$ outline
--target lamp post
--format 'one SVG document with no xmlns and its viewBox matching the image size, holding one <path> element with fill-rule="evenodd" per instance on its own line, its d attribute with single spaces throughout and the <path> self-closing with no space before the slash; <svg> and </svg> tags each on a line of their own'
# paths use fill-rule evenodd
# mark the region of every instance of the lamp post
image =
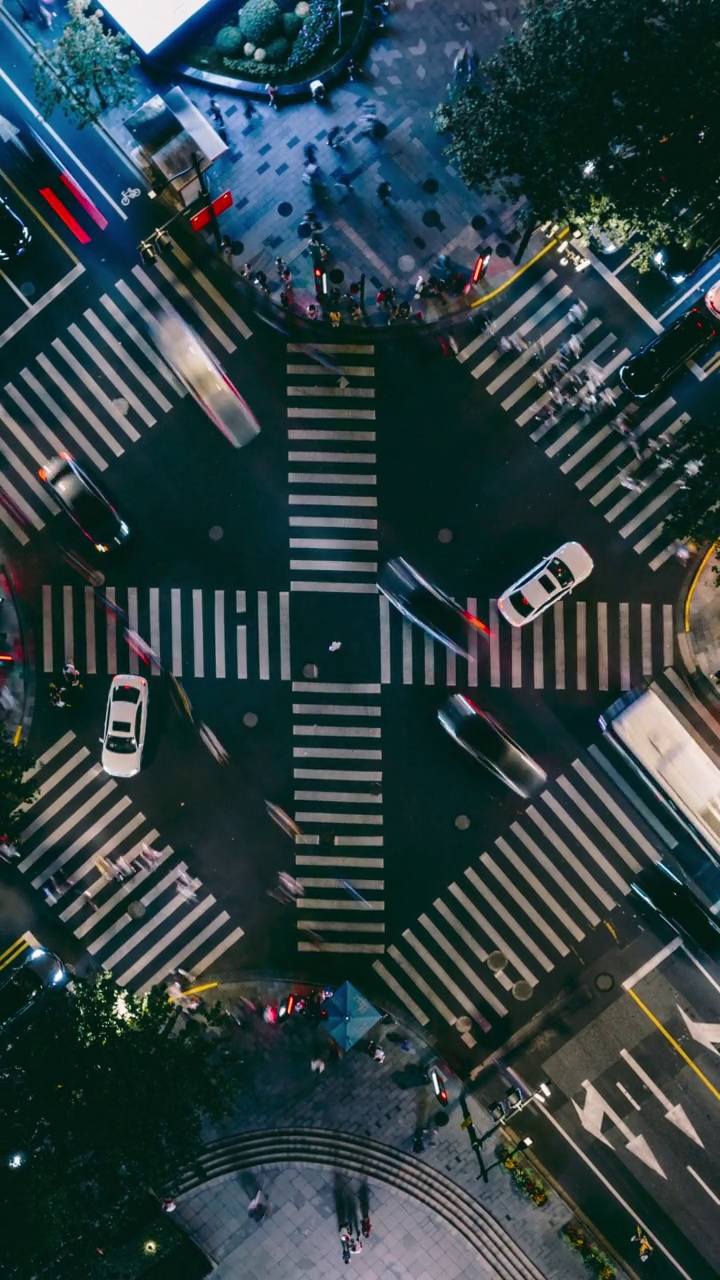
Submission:
<svg viewBox="0 0 720 1280">
<path fill-rule="evenodd" d="M 495 1101 L 489 1104 L 488 1110 L 495 1124 L 479 1138 L 480 1145 L 499 1130 L 512 1118 L 533 1102 L 543 1102 L 550 1096 L 550 1082 L 544 1081 L 535 1092 L 523 1099 L 520 1088 L 514 1087 L 507 1089 L 504 1100 Z"/>
<path fill-rule="evenodd" d="M 491 1170 L 500 1165 L 503 1161 L 528 1148 L 532 1145 L 532 1139 L 529 1137 L 525 1137 L 513 1148 L 509 1151 L 501 1158 L 485 1168 L 485 1181 L 487 1181 L 487 1175 Z"/>
</svg>

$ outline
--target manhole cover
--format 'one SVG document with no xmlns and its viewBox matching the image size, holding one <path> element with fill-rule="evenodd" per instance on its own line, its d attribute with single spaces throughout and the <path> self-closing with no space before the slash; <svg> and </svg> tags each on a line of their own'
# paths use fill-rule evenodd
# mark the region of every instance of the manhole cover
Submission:
<svg viewBox="0 0 720 1280">
<path fill-rule="evenodd" d="M 283 201 L 278 205 L 277 210 L 278 214 L 282 217 L 289 217 L 293 210 L 293 205 L 286 201 Z"/>
<path fill-rule="evenodd" d="M 128 915 L 133 919 L 139 919 L 143 917 L 146 912 L 146 906 L 140 901 L 135 901 L 128 904 L 127 911 Z"/>
<path fill-rule="evenodd" d="M 212 526 L 209 530 L 209 538 L 213 541 L 218 541 L 222 539 L 223 535 L 223 531 L 222 527 L 218 526 Z"/>
<path fill-rule="evenodd" d="M 487 964 L 490 970 L 494 973 L 501 972 L 507 966 L 508 958 L 503 952 L 496 950 L 488 955 Z"/>
<path fill-rule="evenodd" d="M 462 1035 L 470 1031 L 471 1029 L 471 1018 L 465 1015 L 457 1018 L 455 1025 L 458 1032 Z"/>
<path fill-rule="evenodd" d="M 532 987 L 526 980 L 520 980 L 515 983 L 512 989 L 512 992 L 515 998 L 520 1001 L 526 1001 L 532 997 Z"/>
<path fill-rule="evenodd" d="M 435 1115 L 434 1119 L 436 1128 L 440 1128 L 445 1127 L 449 1122 L 450 1118 L 445 1111 L 438 1111 Z"/>
<path fill-rule="evenodd" d="M 442 528 L 438 534 L 438 541 L 444 544 L 450 543 L 453 538 L 453 533 L 451 529 L 447 528 Z"/>
<path fill-rule="evenodd" d="M 465 815 L 458 815 L 455 820 L 455 825 L 458 830 L 467 830 L 470 825 L 470 819 Z"/>
<path fill-rule="evenodd" d="M 309 663 L 303 667 L 303 674 L 306 679 L 316 679 L 319 673 L 318 668 L 315 664 Z"/>
<path fill-rule="evenodd" d="M 428 178 L 423 184 L 423 190 L 430 195 L 435 194 L 438 190 L 439 184 L 437 180 L 433 178 Z"/>
<path fill-rule="evenodd" d="M 403 273 L 409 273 L 415 270 L 416 260 L 412 255 L 404 254 L 399 257 L 398 264 L 399 270 Z"/>
<path fill-rule="evenodd" d="M 615 980 L 611 974 L 606 972 L 604 972 L 597 975 L 595 982 L 596 988 L 602 992 L 607 992 L 613 989 L 615 984 Z"/>
<path fill-rule="evenodd" d="M 250 711 L 243 714 L 243 723 L 246 727 L 255 728 L 258 722 L 258 717 L 256 713 Z"/>
</svg>

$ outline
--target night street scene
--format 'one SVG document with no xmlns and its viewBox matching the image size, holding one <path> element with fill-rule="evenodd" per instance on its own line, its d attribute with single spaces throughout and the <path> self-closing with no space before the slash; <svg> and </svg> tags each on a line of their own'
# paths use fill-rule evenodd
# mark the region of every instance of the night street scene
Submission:
<svg viewBox="0 0 720 1280">
<path fill-rule="evenodd" d="M 720 444 L 720 66 L 720 0 L 48 0 L 0 0 L 0 1277 L 4 1280 L 332 1280 L 348 1267 L 378 1280 L 715 1280 L 720 1274 Z"/>
</svg>

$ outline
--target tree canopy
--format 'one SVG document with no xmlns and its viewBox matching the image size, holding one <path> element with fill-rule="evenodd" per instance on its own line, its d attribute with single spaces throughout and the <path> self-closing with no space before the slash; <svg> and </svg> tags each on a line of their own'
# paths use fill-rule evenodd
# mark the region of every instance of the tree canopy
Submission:
<svg viewBox="0 0 720 1280">
<path fill-rule="evenodd" d="M 24 744 L 15 745 L 4 729 L 0 728 L 0 837 L 4 837 L 12 842 L 17 839 L 24 824 L 23 806 L 30 804 L 37 794 L 37 786 L 32 779 L 24 780 L 26 773 L 34 764 L 34 758 Z"/>
<path fill-rule="evenodd" d="M 600 220 L 613 237 L 635 229 L 644 248 L 635 265 L 647 265 L 660 239 L 686 240 L 694 217 L 717 203 L 720 187 L 720 77 L 716 74 L 720 41 L 720 0 L 524 0 L 522 28 L 507 38 L 498 52 L 435 113 L 437 127 L 453 135 L 448 149 L 467 184 L 488 188 L 496 182 L 513 198 L 524 194 L 537 218 L 568 218 L 583 229 Z"/>
<path fill-rule="evenodd" d="M 162 986 L 141 999 L 119 989 L 104 971 L 89 981 L 76 979 L 72 990 L 55 992 L 27 1026 L 4 1043 L 0 1066 L 0 1129 L 3 1133 L 0 1195 L 3 1223 L 3 1276 L 81 1276 L 94 1273 L 92 1263 L 148 1190 L 163 1193 L 178 1170 L 187 1167 L 202 1147 L 202 1123 L 226 1115 L 239 1084 L 240 1062 L 228 1053 L 223 1036 L 225 1020 L 217 1006 L 201 1023 L 180 1016 Z M 10 1157 L 17 1152 L 22 1160 L 13 1167 Z"/>
<path fill-rule="evenodd" d="M 68 7 L 70 18 L 57 44 L 48 54 L 38 53 L 35 60 L 35 90 L 40 110 L 48 118 L 58 104 L 80 129 L 97 121 L 104 109 L 133 103 L 137 90 L 137 83 L 133 74 L 139 60 L 126 35 L 109 31 L 104 24 L 101 9 L 87 13 L 94 0 L 69 0 Z"/>
<path fill-rule="evenodd" d="M 668 478 L 677 478 L 685 487 L 680 489 L 664 528 L 669 535 L 684 540 L 693 539 L 702 544 L 720 539 L 720 410 L 716 409 L 689 420 L 679 438 L 682 443 L 682 455 L 678 460 L 674 471 L 667 471 Z"/>
</svg>

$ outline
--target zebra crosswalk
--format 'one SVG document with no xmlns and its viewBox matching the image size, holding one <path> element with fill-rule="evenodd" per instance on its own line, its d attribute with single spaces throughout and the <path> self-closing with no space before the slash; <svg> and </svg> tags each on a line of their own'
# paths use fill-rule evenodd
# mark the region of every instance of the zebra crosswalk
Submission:
<svg viewBox="0 0 720 1280">
<path fill-rule="evenodd" d="M 287 380 L 290 584 L 291 592 L 375 594 L 378 538 L 374 366 L 374 346 L 370 343 L 288 344 Z"/>
<path fill-rule="evenodd" d="M 306 893 L 297 900 L 298 951 L 315 950 L 314 933 L 323 938 L 323 951 L 364 954 L 384 952 L 384 876 L 382 794 L 382 734 L 379 684 L 311 681 L 293 682 L 293 733 L 294 819 L 303 834 L 296 836 L 296 874 Z"/>
<path fill-rule="evenodd" d="M 70 730 L 60 737 L 40 756 L 27 776 L 38 786 L 38 796 L 27 811 L 28 820 L 20 836 L 22 855 L 18 870 L 28 876 L 34 889 L 43 889 L 58 872 L 71 886 L 59 899 L 54 909 L 100 964 L 113 973 L 118 984 L 142 994 L 181 965 L 200 975 L 244 935 L 197 878 L 191 878 L 185 894 L 178 891 L 178 875 L 188 870 L 169 845 L 158 847 L 160 834 L 105 772 Z M 123 881 L 107 878 L 102 871 L 102 861 L 122 855 L 133 868 L 135 874 Z M 151 868 L 138 860 L 144 844 L 157 849 L 159 856 Z"/>
<path fill-rule="evenodd" d="M 183 307 L 192 315 L 195 326 L 221 359 L 236 350 L 237 342 L 252 335 L 244 320 L 179 245 L 174 246 L 172 262 L 159 257 L 152 276 L 139 264 L 133 268 L 129 279 L 119 279 L 110 291 L 102 295 L 1 388 L 0 411 L 5 465 L 2 486 L 5 501 L 0 506 L 0 523 L 24 546 L 59 508 L 37 478 L 37 470 L 50 456 L 66 450 L 100 472 L 140 439 L 186 395 L 186 390 L 147 338 L 146 326 L 154 303 Z"/>
<path fill-rule="evenodd" d="M 662 532 L 679 486 L 659 460 L 638 458 L 627 441 L 610 425 L 611 409 L 592 416 L 579 404 L 564 411 L 557 421 L 536 421 L 549 401 L 549 393 L 538 388 L 536 358 L 542 371 L 550 366 L 558 348 L 570 336 L 572 325 L 568 313 L 572 290 L 549 268 L 525 288 L 527 277 L 522 278 L 523 293 L 516 297 L 510 292 L 502 297 L 512 299 L 489 327 L 462 348 L 457 357 L 490 396 L 497 397 L 503 410 L 513 415 L 516 422 L 574 484 L 623 539 L 656 570 L 669 561 L 678 550 L 678 545 Z M 603 373 L 604 384 L 618 401 L 623 394 L 615 375 L 631 353 L 596 315 L 579 331 L 585 347 L 578 368 L 595 361 Z M 658 432 L 668 441 L 677 437 L 689 420 L 689 414 L 679 411 L 675 399 L 669 394 L 661 402 L 637 418 L 636 435 L 641 449 Z M 497 337 L 516 337 L 521 350 L 504 354 L 496 345 Z M 625 477 L 638 486 L 629 488 L 622 485 Z"/>
<path fill-rule="evenodd" d="M 424 1027 L 434 1019 L 455 1027 L 469 1049 L 522 1001 L 531 999 L 539 987 L 629 893 L 629 881 L 645 866 L 657 860 L 677 842 L 629 781 L 618 772 L 616 759 L 595 743 L 547 786 L 512 825 L 475 859 L 433 902 L 372 967 L 399 1003 Z"/>
</svg>

